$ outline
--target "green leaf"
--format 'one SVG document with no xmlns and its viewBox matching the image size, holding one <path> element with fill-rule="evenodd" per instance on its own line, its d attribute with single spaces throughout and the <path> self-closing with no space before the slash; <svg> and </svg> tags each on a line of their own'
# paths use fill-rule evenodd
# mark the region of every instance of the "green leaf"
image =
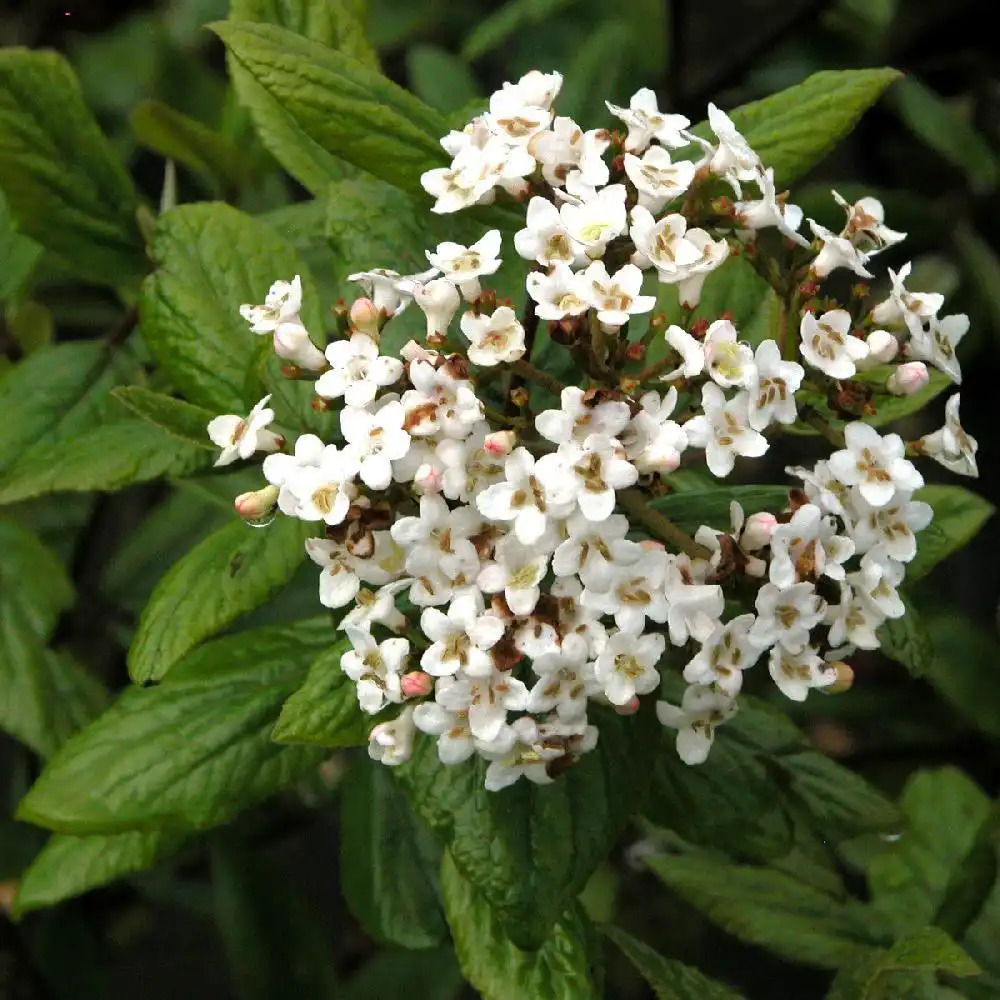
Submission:
<svg viewBox="0 0 1000 1000">
<path fill-rule="evenodd" d="M 61 833 L 86 834 L 158 829 L 185 831 L 215 827 L 319 765 L 325 753 L 312 748 L 278 746 L 268 738 L 281 703 L 302 681 L 309 662 L 331 642 L 330 627 L 324 619 L 289 626 L 258 629 L 215 640 L 188 655 L 157 687 L 128 689 L 108 711 L 73 738 L 56 754 L 18 808 L 18 817 Z"/>
<path fill-rule="evenodd" d="M 653 989 L 658 1000 L 741 1000 L 740 995 L 726 986 L 710 979 L 697 970 L 678 961 L 666 958 L 644 943 L 616 926 L 605 925 L 601 929 L 622 951 Z"/>
<path fill-rule="evenodd" d="M 236 518 L 201 542 L 171 568 L 156 587 L 142 615 L 128 655 L 129 674 L 137 684 L 160 680 L 187 652 L 240 617 L 271 599 L 286 585 L 303 560 L 303 544 L 311 526 L 292 518 L 281 517 L 266 528 L 254 528 Z"/>
<path fill-rule="evenodd" d="M 43 251 L 41 245 L 19 232 L 10 211 L 6 196 L 0 188 L 0 303 L 8 303 L 27 281 Z"/>
<path fill-rule="evenodd" d="M 930 525 L 917 535 L 917 555 L 907 566 L 907 581 L 911 584 L 925 575 L 940 562 L 972 540 L 983 525 L 995 512 L 995 507 L 984 498 L 962 487 L 935 484 L 923 488 L 915 494 L 914 499 L 927 503 L 933 508 L 934 518 Z"/>
<path fill-rule="evenodd" d="M 454 1000 L 462 986 L 463 980 L 455 959 L 453 949 L 449 946 L 443 948 L 412 951 L 399 948 L 381 949 L 340 989 L 339 1000 L 411 1000 L 416 996 L 422 1000 Z"/>
<path fill-rule="evenodd" d="M 216 416 L 213 412 L 173 397 L 138 386 L 123 386 L 112 390 L 112 396 L 128 408 L 131 412 L 183 441 L 213 451 L 217 450 L 207 435 L 207 424 Z"/>
<path fill-rule="evenodd" d="M 175 850 L 184 839 L 183 835 L 167 831 L 135 832 L 109 835 L 77 836 L 58 834 L 52 836 L 21 878 L 16 901 L 16 910 L 20 914 L 52 906 L 128 875 L 151 868 Z"/>
<path fill-rule="evenodd" d="M 596 985 L 592 958 L 589 953 L 594 947 L 585 916 L 575 903 L 561 915 L 535 950 L 522 952 L 508 937 L 495 912 L 472 883 L 464 878 L 458 866 L 446 851 L 441 872 L 445 909 L 461 968 L 467 979 L 485 1000 L 523 1000 L 543 997 L 547 1000 L 599 1000 L 601 993 Z"/>
<path fill-rule="evenodd" d="M 734 123 L 768 167 L 773 167 L 779 190 L 801 176 L 820 160 L 851 131 L 860 117 L 901 74 L 894 68 L 824 71 L 811 75 L 802 83 L 765 98 L 739 107 L 729 112 Z M 708 138 L 711 133 L 704 122 L 694 130 L 700 135 Z"/>
<path fill-rule="evenodd" d="M 826 1000 L 898 1000 L 912 983 L 919 986 L 920 978 L 914 974 L 940 972 L 961 977 L 977 975 L 981 970 L 962 948 L 939 928 L 927 927 L 896 942 L 889 949 L 880 951 L 853 963 L 839 973 Z"/>
<path fill-rule="evenodd" d="M 139 276 L 148 269 L 135 219 L 137 200 L 132 181 L 83 102 L 76 76 L 64 58 L 55 53 L 12 48 L 0 51 L 0 151 L 0 178 L 21 231 L 45 247 L 61 267 L 86 280 L 117 285 Z"/>
<path fill-rule="evenodd" d="M 441 907 L 438 879 L 442 850 L 424 824 L 415 816 L 406 795 L 384 765 L 360 757 L 351 768 L 342 786 L 341 817 L 341 890 L 351 910 L 370 936 L 381 942 L 396 944 L 406 948 L 427 948 L 444 942 L 448 933 Z"/>
<path fill-rule="evenodd" d="M 198 445 L 183 441 L 159 427 L 139 419 L 120 419 L 85 431 L 74 437 L 44 445 L 37 445 L 0 477 L 0 504 L 8 504 L 55 492 L 103 491 L 110 492 L 135 484 L 167 476 L 183 476 L 212 464 L 212 453 Z"/>
<path fill-rule="evenodd" d="M 245 155 L 225 137 L 201 122 L 186 115 L 157 100 L 148 99 L 139 103 L 132 111 L 129 118 L 132 130 L 140 144 L 209 178 L 219 191 L 231 191 L 239 186 L 247 173 Z"/>
<path fill-rule="evenodd" d="M 303 287 L 303 320 L 314 336 L 322 335 L 321 311 L 312 280 L 296 250 L 263 222 L 221 203 L 201 203 L 181 206 L 161 217 L 154 252 L 158 269 L 144 284 L 141 304 L 142 330 L 144 340 L 177 387 L 193 402 L 217 412 L 245 412 L 260 396 L 247 390 L 248 377 L 262 350 L 271 355 L 266 338 L 257 339 L 239 313 L 240 304 L 262 302 L 273 281 L 301 274 Z M 272 403 L 280 422 L 310 412 L 311 387 L 281 378 L 277 359 L 273 357 L 267 388 L 275 395 Z"/>
<path fill-rule="evenodd" d="M 649 867 L 671 888 L 714 923 L 742 940 L 760 945 L 793 962 L 835 969 L 885 939 L 866 916 L 864 906 L 853 901 L 842 901 L 820 889 L 788 875 L 770 869 L 724 864 L 711 857 L 683 856 L 657 856 L 648 859 Z"/>
<path fill-rule="evenodd" d="M 901 592 L 900 594 L 906 610 L 902 617 L 888 620 L 877 630 L 882 654 L 906 667 L 916 677 L 928 672 L 933 665 L 934 653 L 932 641 L 917 610 L 907 595 Z"/>
<path fill-rule="evenodd" d="M 994 189 L 1000 174 L 1000 162 L 985 137 L 945 99 L 912 75 L 908 75 L 892 92 L 889 102 L 894 111 L 916 136 L 953 166 L 964 172 L 974 192 L 983 193 Z"/>
<path fill-rule="evenodd" d="M 499 47 L 521 31 L 530 31 L 565 8 L 573 4 L 576 0 L 508 0 L 499 8 L 478 20 L 475 27 L 462 46 L 461 57 L 469 62 L 475 60 Z"/>
<path fill-rule="evenodd" d="M 603 712 L 596 720 L 600 730 L 599 744 L 553 783 L 542 788 L 524 780 L 499 792 L 487 792 L 483 786 L 486 763 L 476 758 L 456 767 L 441 767 L 433 739 L 418 739 L 413 758 L 397 772 L 411 794 L 416 810 L 445 841 L 456 865 L 492 908 L 514 944 L 527 948 L 539 947 L 557 919 L 603 859 L 632 814 L 642 809 L 649 782 L 649 768 L 644 757 L 656 743 L 650 728 L 656 724 L 649 712 L 625 719 Z M 622 759 L 631 762 L 627 769 L 621 768 Z"/>
<path fill-rule="evenodd" d="M 438 141 L 449 129 L 441 115 L 377 72 L 336 51 L 275 26 L 231 21 L 212 25 L 229 50 L 231 62 L 246 72 L 281 107 L 287 128 L 295 133 L 295 152 L 309 152 L 317 147 L 410 192 L 421 192 L 420 175 L 427 170 L 447 163 Z M 337 177 L 327 173 L 327 181 Z"/>
<path fill-rule="evenodd" d="M 771 486 L 723 486 L 702 490 L 689 490 L 669 494 L 651 501 L 651 506 L 683 529 L 693 531 L 703 523 L 724 531 L 731 530 L 730 503 L 734 500 L 741 505 L 745 516 L 763 511 L 780 512 L 788 505 L 789 487 L 777 485 Z"/>
<path fill-rule="evenodd" d="M 303 684 L 284 704 L 272 734 L 272 739 L 280 743 L 304 743 L 330 748 L 365 745 L 374 721 L 362 712 L 358 704 L 355 684 L 344 674 L 340 666 L 340 658 L 349 645 L 342 640 L 323 652 L 310 666 L 308 674 Z"/>
<path fill-rule="evenodd" d="M 415 94 L 431 107 L 446 114 L 465 106 L 479 97 L 479 86 L 466 62 L 444 49 L 433 45 L 417 44 L 408 48 L 406 54 L 407 72 L 411 88 Z"/>
</svg>

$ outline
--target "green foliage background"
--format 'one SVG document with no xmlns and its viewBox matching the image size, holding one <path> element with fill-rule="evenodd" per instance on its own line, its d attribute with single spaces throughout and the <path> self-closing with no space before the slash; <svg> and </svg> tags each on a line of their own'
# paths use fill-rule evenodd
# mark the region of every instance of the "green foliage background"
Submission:
<svg viewBox="0 0 1000 1000">
<path fill-rule="evenodd" d="M 185 0 L 154 4 L 29 2 L 0 12 L 0 521 L 0 996 L 69 1000 L 163 997 L 588 1000 L 593 997 L 722 1000 L 985 1000 L 1000 997 L 1000 679 L 997 608 L 997 437 L 993 433 L 999 330 L 1000 84 L 982 2 L 643 0 L 616 6 L 593 0 L 509 0 L 505 4 L 343 0 Z M 286 382 L 234 311 L 280 276 L 302 272 L 310 327 L 317 329 L 358 265 L 416 266 L 426 245 L 484 222 L 508 228 L 514 216 L 496 208 L 476 219 L 429 217 L 418 174 L 443 158 L 436 139 L 500 84 L 535 66 L 567 74 L 559 109 L 589 126 L 608 122 L 603 104 L 648 85 L 697 122 L 707 100 L 744 108 L 735 118 L 809 215 L 830 224 L 838 212 L 828 192 L 877 194 L 915 261 L 916 284 L 946 291 L 949 310 L 970 312 L 973 328 L 963 345 L 963 422 L 980 441 L 981 500 L 942 475 L 925 493 L 937 516 L 911 569 L 910 614 L 885 632 L 884 654 L 859 657 L 854 691 L 790 707 L 751 697 L 701 769 L 680 765 L 651 719 L 601 718 L 601 748 L 552 787 L 488 795 L 473 764 L 443 777 L 430 746 L 397 775 L 369 765 L 362 749 L 367 731 L 316 603 L 314 571 L 302 565 L 298 521 L 251 533 L 231 515 L 231 497 L 258 484 L 252 471 L 212 471 L 206 419 L 270 392 L 283 427 L 324 432 L 306 386 Z M 707 287 L 702 309 L 730 308 L 750 338 L 770 306 L 737 261 Z M 693 480 L 663 503 L 673 520 L 725 524 L 730 495 Z M 918 415 L 906 404 L 888 413 L 914 438 L 940 425 L 940 405 Z M 774 503 L 771 487 L 737 487 L 748 511 Z M 776 448 L 763 480 L 782 483 L 786 455 Z"/>
</svg>

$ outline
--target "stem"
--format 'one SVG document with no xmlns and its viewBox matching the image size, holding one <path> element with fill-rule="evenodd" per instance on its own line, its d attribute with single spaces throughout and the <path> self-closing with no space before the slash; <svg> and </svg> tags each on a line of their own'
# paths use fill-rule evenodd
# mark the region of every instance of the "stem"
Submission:
<svg viewBox="0 0 1000 1000">
<path fill-rule="evenodd" d="M 843 433 L 834 427 L 815 410 L 811 408 L 804 408 L 799 414 L 799 418 L 804 422 L 815 428 L 822 436 L 840 450 L 845 447 L 845 439 Z"/>
<path fill-rule="evenodd" d="M 695 541 L 671 521 L 648 504 L 640 490 L 632 488 L 619 492 L 617 496 L 618 504 L 629 514 L 642 524 L 658 539 L 695 558 L 708 559 L 711 554 L 709 550 Z"/>
<path fill-rule="evenodd" d="M 786 360 L 795 360 L 798 353 L 798 346 L 794 337 L 790 335 L 790 326 L 789 322 L 792 304 L 786 296 L 780 299 L 778 322 L 778 342 L 782 358 Z"/>
<path fill-rule="evenodd" d="M 636 380 L 641 384 L 648 382 L 676 366 L 677 360 L 671 352 L 664 358 L 645 369 L 636 376 Z"/>
<path fill-rule="evenodd" d="M 556 394 L 560 394 L 566 387 L 562 382 L 522 358 L 512 364 L 512 370 L 518 375 L 530 381 L 540 382 Z"/>
</svg>

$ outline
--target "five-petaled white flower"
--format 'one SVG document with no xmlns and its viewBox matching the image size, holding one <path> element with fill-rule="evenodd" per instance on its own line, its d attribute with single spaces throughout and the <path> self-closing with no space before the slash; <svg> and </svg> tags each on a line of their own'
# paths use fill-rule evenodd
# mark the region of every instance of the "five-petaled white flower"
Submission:
<svg viewBox="0 0 1000 1000">
<path fill-rule="evenodd" d="M 713 742 L 716 728 L 734 715 L 737 710 L 737 703 L 713 685 L 691 685 L 685 691 L 679 707 L 664 701 L 657 702 L 657 715 L 661 724 L 677 730 L 676 746 L 678 755 L 685 764 L 694 765 L 703 763 L 707 758 Z"/>
<path fill-rule="evenodd" d="M 385 490 L 392 479 L 391 462 L 405 456 L 411 444 L 411 437 L 403 428 L 405 414 L 402 404 L 397 400 L 390 400 L 373 412 L 362 409 L 348 407 L 340 414 L 341 431 L 347 443 L 344 450 L 345 454 L 358 463 L 358 476 L 372 490 Z"/>
<path fill-rule="evenodd" d="M 567 233 L 578 244 L 585 247 L 588 255 L 594 257 L 600 256 L 609 242 L 624 232 L 627 224 L 626 209 L 626 187 L 621 184 L 614 184 L 603 188 L 592 198 L 577 204 L 565 202 L 560 209 L 561 219 Z"/>
<path fill-rule="evenodd" d="M 497 616 L 483 611 L 481 602 L 475 594 L 462 594 L 451 601 L 446 614 L 434 607 L 427 607 L 421 612 L 420 627 L 432 644 L 421 655 L 420 665 L 423 670 L 435 677 L 455 674 L 461 672 L 468 676 L 489 677 L 495 667 L 489 651 L 502 638 L 505 628 L 503 621 Z"/>
<path fill-rule="evenodd" d="M 665 640 L 663 636 L 655 633 L 639 635 L 624 631 L 619 631 L 610 637 L 603 651 L 594 662 L 594 672 L 597 682 L 603 686 L 604 694 L 613 705 L 627 705 L 637 694 L 646 694 L 659 687 L 660 677 L 656 667 L 665 650 Z"/>
<path fill-rule="evenodd" d="M 690 124 L 690 120 L 679 114 L 664 114 L 659 110 L 655 93 L 650 88 L 641 88 L 631 97 L 628 109 L 605 102 L 610 112 L 625 123 L 628 129 L 625 145 L 626 151 L 639 152 L 645 150 L 653 139 L 669 148 L 679 148 L 688 144 L 688 140 L 681 134 Z"/>
<path fill-rule="evenodd" d="M 717 478 L 725 478 L 733 471 L 736 456 L 759 457 L 767 451 L 768 445 L 766 438 L 749 425 L 749 396 L 744 390 L 727 402 L 721 389 L 713 383 L 708 383 L 702 389 L 702 404 L 703 414 L 693 417 L 683 425 L 690 446 L 705 449 L 708 468 Z"/>
<path fill-rule="evenodd" d="M 828 460 L 830 471 L 844 484 L 858 487 L 861 496 L 874 508 L 888 504 L 897 490 L 911 492 L 924 485 L 923 478 L 910 461 L 905 458 L 905 445 L 900 436 L 895 434 L 883 436 L 871 426 L 856 420 L 844 427 L 845 449 L 833 453 Z"/>
<path fill-rule="evenodd" d="M 251 324 L 251 332 L 259 334 L 273 333 L 281 323 L 289 322 L 298 323 L 302 302 L 302 287 L 300 275 L 295 275 L 291 282 L 280 280 L 273 283 L 266 296 L 264 304 L 256 305 L 244 304 L 239 307 L 240 315 Z"/>
<path fill-rule="evenodd" d="M 549 266 L 561 263 L 581 265 L 587 261 L 586 247 L 573 238 L 558 208 L 551 201 L 535 195 L 529 202 L 525 220 L 526 226 L 515 234 L 514 243 L 517 253 L 525 259 L 535 261 L 545 266 Z"/>
<path fill-rule="evenodd" d="M 794 423 L 797 416 L 795 394 L 801 385 L 805 373 L 803 367 L 796 362 L 783 360 L 777 343 L 772 340 L 763 340 L 757 348 L 751 368 L 749 383 L 749 424 L 754 430 L 762 431 L 773 421 L 786 425 Z"/>
<path fill-rule="evenodd" d="M 768 664 L 770 674 L 780 692 L 791 700 L 799 702 L 805 701 L 811 689 L 827 687 L 837 681 L 837 670 L 826 662 L 816 652 L 814 648 L 808 646 L 797 652 L 791 652 L 783 646 L 777 644 L 771 651 Z"/>
<path fill-rule="evenodd" d="M 801 342 L 800 346 L 802 355 L 805 361 L 832 378 L 842 380 L 851 378 L 856 374 L 857 362 L 865 358 L 869 352 L 867 343 L 851 334 L 851 314 L 842 308 L 825 312 L 817 318 L 812 312 L 803 313 L 800 325 Z"/>
<path fill-rule="evenodd" d="M 961 427 L 959 412 L 960 402 L 960 394 L 956 393 L 948 399 L 945 408 L 945 423 L 943 427 L 919 440 L 918 445 L 921 453 L 933 459 L 951 471 L 965 476 L 978 477 L 976 457 L 979 443 Z"/>
<path fill-rule="evenodd" d="M 631 316 L 648 312 L 656 305 L 656 296 L 641 295 L 642 271 L 633 264 L 625 264 L 610 277 L 603 261 L 593 261 L 582 274 L 579 288 L 589 305 L 596 310 L 598 320 L 607 326 L 617 328 L 628 322 Z"/>
<path fill-rule="evenodd" d="M 529 272 L 526 281 L 526 288 L 529 295 L 535 302 L 535 312 L 539 319 L 550 321 L 560 320 L 567 317 L 580 315 L 588 310 L 589 304 L 584 294 L 583 273 L 573 272 L 569 265 L 563 262 L 556 262 L 548 274 L 537 271 Z"/>
<path fill-rule="evenodd" d="M 334 341 L 327 346 L 325 353 L 330 369 L 322 374 L 316 383 L 316 394 L 326 398 L 344 397 L 345 404 L 349 407 L 364 407 L 373 402 L 379 390 L 396 382 L 402 376 L 403 364 L 399 359 L 379 355 L 378 345 L 367 334 L 355 333 L 347 340 Z"/>
<path fill-rule="evenodd" d="M 410 643 L 407 639 L 398 637 L 389 638 L 379 643 L 364 629 L 349 627 L 346 631 L 353 648 L 341 656 L 341 668 L 346 675 L 356 683 L 358 702 L 363 711 L 369 714 L 377 714 L 387 703 L 398 703 L 402 701 L 400 685 L 401 674 L 408 656 Z"/>
<path fill-rule="evenodd" d="M 212 442 L 222 449 L 214 464 L 218 466 L 226 466 L 239 459 L 247 459 L 257 451 L 272 452 L 279 450 L 284 444 L 284 437 L 267 429 L 274 418 L 274 411 L 266 406 L 270 399 L 270 394 L 257 403 L 246 418 L 232 414 L 216 416 L 207 424 L 207 431 Z"/>
<path fill-rule="evenodd" d="M 704 685 L 711 684 L 730 697 L 734 697 L 741 690 L 743 671 L 755 665 L 763 648 L 750 632 L 756 618 L 751 613 L 736 617 L 726 624 L 720 623 L 708 638 L 703 642 L 701 650 L 686 664 L 683 675 L 686 682 Z"/>
<path fill-rule="evenodd" d="M 470 342 L 467 354 L 469 361 L 482 367 L 491 367 L 501 363 L 509 363 L 519 360 L 525 354 L 525 332 L 513 309 L 508 306 L 501 306 L 490 315 L 465 312 L 460 321 L 461 330 Z"/>
<path fill-rule="evenodd" d="M 469 247 L 452 242 L 442 242 L 434 252 L 427 251 L 426 255 L 430 264 L 441 271 L 443 277 L 455 284 L 467 301 L 474 301 L 481 292 L 479 277 L 495 274 L 502 262 L 498 255 L 501 247 L 501 235 L 499 230 L 491 230 Z"/>
<path fill-rule="evenodd" d="M 692 161 L 673 162 L 667 150 L 660 146 L 652 146 L 640 157 L 630 153 L 625 154 L 623 163 L 626 174 L 636 187 L 639 199 L 638 204 L 652 212 L 658 212 L 668 203 L 686 192 L 693 182 L 696 166 Z"/>
</svg>

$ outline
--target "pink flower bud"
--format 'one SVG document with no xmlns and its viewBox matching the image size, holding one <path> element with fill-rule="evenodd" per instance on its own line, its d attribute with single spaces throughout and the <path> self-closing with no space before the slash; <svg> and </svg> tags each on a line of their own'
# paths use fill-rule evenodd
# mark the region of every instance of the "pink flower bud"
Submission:
<svg viewBox="0 0 1000 1000">
<path fill-rule="evenodd" d="M 379 337 L 379 311 L 371 299 L 363 297 L 354 301 L 350 307 L 349 316 L 351 327 L 355 330 L 367 335 L 377 342 Z"/>
<path fill-rule="evenodd" d="M 492 457 L 497 458 L 505 457 L 510 454 L 517 442 L 517 435 L 511 430 L 493 432 L 485 436 L 483 447 L 486 453 Z"/>
<path fill-rule="evenodd" d="M 237 513 L 252 526 L 264 526 L 273 520 L 279 491 L 277 487 L 272 485 L 259 490 L 242 494 L 235 499 L 234 504 Z"/>
<path fill-rule="evenodd" d="M 443 475 L 442 470 L 432 464 L 424 464 L 419 467 L 414 477 L 413 484 L 419 492 L 427 494 L 440 492 L 442 488 Z"/>
<path fill-rule="evenodd" d="M 912 395 L 925 387 L 929 381 L 929 373 L 925 364 L 919 361 L 905 363 L 898 367 L 887 380 L 886 387 L 887 391 L 895 395 L 904 396 Z"/>
<path fill-rule="evenodd" d="M 615 712 L 621 716 L 628 716 L 636 714 L 640 707 L 640 700 L 638 696 L 633 696 L 625 705 L 615 706 Z"/>
<path fill-rule="evenodd" d="M 865 339 L 870 352 L 867 360 L 870 365 L 887 363 L 892 361 L 897 355 L 899 348 L 899 342 L 893 334 L 885 330 L 875 330 Z"/>
<path fill-rule="evenodd" d="M 767 545 L 778 523 L 775 515 L 768 512 L 760 512 L 749 516 L 746 520 L 740 541 L 743 548 L 748 551 L 755 551 Z"/>
<path fill-rule="evenodd" d="M 401 690 L 405 698 L 425 697 L 433 691 L 434 681 L 430 675 L 422 671 L 411 671 L 401 676 Z"/>
</svg>

